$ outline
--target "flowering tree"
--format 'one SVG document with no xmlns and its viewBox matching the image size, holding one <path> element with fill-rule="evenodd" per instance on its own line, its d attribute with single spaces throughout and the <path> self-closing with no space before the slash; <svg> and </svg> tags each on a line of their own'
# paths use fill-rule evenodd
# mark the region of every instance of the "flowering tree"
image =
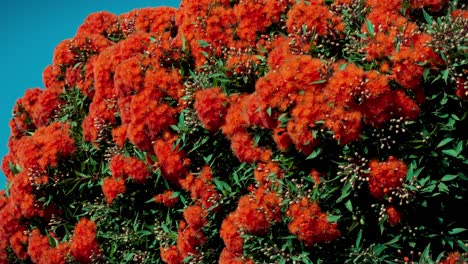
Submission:
<svg viewBox="0 0 468 264">
<path fill-rule="evenodd" d="M 9 153 L 3 158 L 2 168 L 9 182 L 0 196 L 0 263 L 364 263 L 463 263 L 468 251 L 467 219 L 460 213 L 468 209 L 467 129 L 468 121 L 467 46 L 468 11 L 456 1 L 440 0 L 213 0 L 193 1 L 183 0 L 178 9 L 164 7 L 139 9 L 119 16 L 105 12 L 90 14 L 73 37 L 56 45 L 52 64 L 43 71 L 45 89 L 30 89 L 16 103 L 10 125 Z"/>
</svg>

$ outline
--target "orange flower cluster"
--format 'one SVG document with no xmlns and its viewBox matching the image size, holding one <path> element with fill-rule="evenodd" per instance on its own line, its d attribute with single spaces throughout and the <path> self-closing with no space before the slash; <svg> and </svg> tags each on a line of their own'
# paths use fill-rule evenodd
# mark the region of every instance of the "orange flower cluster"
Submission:
<svg viewBox="0 0 468 264">
<path fill-rule="evenodd" d="M 343 31 L 345 26 L 342 22 L 340 17 L 333 14 L 322 0 L 317 0 L 308 2 L 304 1 L 297 1 L 297 3 L 288 11 L 286 24 L 288 31 L 288 33 L 293 34 L 301 35 L 307 32 L 312 32 L 320 36 L 323 36 L 329 34 L 334 30 L 334 34 Z M 306 32 L 304 32 L 304 26 Z"/>
<path fill-rule="evenodd" d="M 210 212 L 216 212 L 219 208 L 219 196 L 211 182 L 213 176 L 210 167 L 205 166 L 196 178 L 191 172 L 185 179 L 180 180 L 180 184 L 183 189 L 189 192 L 191 197 L 196 204 L 188 207 L 183 211 L 184 220 L 179 223 L 177 242 L 177 246 L 165 247 L 161 247 L 161 258 L 167 263 L 175 264 L 182 263 L 183 259 L 189 256 L 195 256 L 199 255 L 197 248 L 205 243 L 205 237 L 201 229 L 207 224 L 207 217 Z M 168 208 L 174 200 L 174 198 L 169 199 L 165 198 L 171 191 L 164 193 L 162 197 L 158 195 L 156 201 L 163 198 L 162 203 L 166 202 Z"/>
<path fill-rule="evenodd" d="M 137 183 L 144 183 L 150 175 L 150 173 L 145 163 L 137 158 L 131 157 L 126 157 L 120 154 L 118 154 L 113 156 L 110 162 L 110 170 L 113 177 L 108 177 L 103 180 L 102 189 L 107 202 L 111 204 L 116 197 L 120 194 L 125 193 L 125 181 L 129 178 L 133 180 Z"/>
<path fill-rule="evenodd" d="M 92 221 L 86 218 L 81 218 L 75 226 L 74 232 L 70 242 L 70 252 L 74 259 L 80 263 L 91 263 L 97 258 L 100 251 L 100 247 L 95 238 L 96 236 L 96 224 Z"/>
<path fill-rule="evenodd" d="M 57 166 L 62 158 L 68 158 L 74 153 L 75 149 L 74 141 L 69 137 L 69 125 L 61 123 L 52 123 L 49 125 L 40 127 L 31 135 L 23 135 L 20 137 L 12 137 L 9 142 L 10 152 L 3 160 L 3 170 L 10 182 L 9 196 L 5 197 L 3 192 L 1 197 L 0 216 L 2 220 L 0 223 L 0 260 L 5 258 L 5 249 L 10 245 L 19 258 L 26 259 L 25 253 L 29 243 L 25 236 L 29 231 L 21 224 L 21 220 L 25 218 L 40 217 L 46 218 L 48 214 L 38 200 L 46 194 L 35 194 L 35 188 L 49 182 L 49 176 L 46 171 Z M 19 173 L 12 168 L 19 166 Z"/>
<path fill-rule="evenodd" d="M 312 203 L 306 198 L 302 198 L 301 200 L 290 205 L 286 214 L 292 219 L 288 226 L 289 231 L 305 243 L 305 245 L 312 246 L 317 243 L 324 243 L 332 241 L 341 236 L 340 232 L 337 228 L 337 223 L 329 223 L 326 214 L 322 212 L 316 203 Z"/>
<path fill-rule="evenodd" d="M 448 254 L 448 256 L 440 261 L 440 264 L 460 264 L 465 263 L 466 258 L 462 258 L 464 257 L 458 252 L 452 252 Z"/>
<path fill-rule="evenodd" d="M 51 247 L 49 243 L 49 238 L 41 233 L 38 229 L 34 229 L 29 236 L 28 247 L 27 251 L 30 258 L 34 263 L 45 264 L 64 264 L 69 247 L 68 243 L 61 243 L 55 247 Z"/>
<path fill-rule="evenodd" d="M 170 247 L 164 247 L 160 248 L 163 261 L 170 264 L 181 264 L 183 259 L 190 256 L 195 256 L 199 255 L 197 248 L 205 243 L 205 237 L 201 229 L 203 227 L 207 224 L 206 215 L 207 217 L 207 211 L 200 206 L 194 205 L 186 208 L 183 213 L 184 220 L 180 221 L 178 229 L 177 245 Z"/>
<path fill-rule="evenodd" d="M 235 263 L 240 259 L 242 259 L 243 245 L 243 239 L 241 236 L 242 233 L 260 235 L 265 233 L 270 227 L 270 225 L 281 220 L 281 214 L 279 206 L 282 199 L 276 193 L 269 191 L 263 187 L 253 190 L 251 194 L 245 195 L 240 198 L 236 210 L 228 215 L 221 225 L 220 235 L 224 242 L 225 246 L 219 260 L 219 263 Z"/>
<path fill-rule="evenodd" d="M 28 234 L 29 236 L 29 231 L 28 231 L 23 227 L 22 227 L 12 235 L 9 242 L 12 250 L 17 255 L 19 259 L 23 260 L 27 259 L 27 247 L 29 239 Z"/>
<path fill-rule="evenodd" d="M 368 61 L 375 61 L 380 64 L 382 68 L 387 68 L 387 63 L 390 63 L 388 70 L 391 70 L 390 78 L 394 80 L 404 88 L 414 90 L 418 93 L 423 93 L 420 86 L 424 68 L 420 65 L 428 64 L 433 66 L 442 62 L 440 57 L 426 45 L 431 40 L 431 36 L 420 32 L 416 23 L 410 21 L 399 13 L 403 1 L 394 1 L 390 5 L 386 2 L 368 1 L 367 5 L 372 8 L 370 12 L 367 16 L 368 21 L 372 26 L 374 32 L 369 32 L 369 24 L 362 25 L 362 31 L 375 35 L 365 40 L 364 50 Z M 422 6 L 416 6 L 416 2 L 422 1 L 412 1 L 412 8 L 421 8 Z M 437 4 L 433 3 L 435 8 Z"/>
<path fill-rule="evenodd" d="M 180 181 L 182 188 L 190 192 L 190 195 L 194 202 L 205 210 L 216 211 L 220 208 L 218 206 L 219 200 L 219 196 L 211 181 L 213 177 L 210 167 L 206 166 L 202 168 L 202 169 L 197 178 L 192 173 L 187 176 L 186 179 Z"/>
<path fill-rule="evenodd" d="M 190 160 L 185 157 L 185 153 L 176 146 L 174 148 L 174 145 L 176 138 L 175 136 L 167 136 L 164 140 L 162 139 L 157 140 L 154 145 L 154 151 L 158 159 L 158 166 L 160 167 L 164 177 L 169 181 L 176 184 L 180 184 L 180 181 L 186 178 L 188 171 L 186 167 L 190 164 Z"/>
<path fill-rule="evenodd" d="M 414 9 L 423 8 L 427 8 L 432 12 L 437 12 L 441 10 L 445 5 L 449 3 L 449 0 L 411 0 L 410 3 L 412 8 Z"/>
<path fill-rule="evenodd" d="M 401 220 L 401 213 L 393 206 L 388 206 L 386 209 L 387 219 L 388 223 L 392 226 L 397 225 Z"/>
<path fill-rule="evenodd" d="M 179 198 L 177 197 L 176 197 L 174 192 L 170 190 L 168 190 L 164 192 L 165 193 L 155 195 L 154 199 L 156 203 L 158 203 L 162 204 L 167 207 L 171 208 L 177 206 L 175 205 L 179 202 Z"/>
<path fill-rule="evenodd" d="M 45 263 L 43 264 L 55 263 L 59 264 L 66 263 L 67 256 L 70 255 L 74 257 L 74 259 L 80 263 L 91 263 L 100 251 L 99 246 L 95 240 L 96 232 L 96 224 L 88 219 L 82 218 L 75 226 L 74 234 L 70 242 L 60 243 L 62 242 L 55 242 L 58 244 L 54 247 L 50 246 L 49 241 L 49 237 L 42 235 L 40 231 L 37 229 L 32 230 L 28 237 L 28 231 L 23 231 L 14 235 L 11 240 L 15 243 L 13 248 L 18 256 L 22 259 L 26 258 L 26 252 L 22 251 L 27 244 L 27 254 L 34 263 Z M 52 232 L 48 235 L 53 239 L 57 241 L 57 239 Z M 16 252 L 16 250 L 20 250 L 20 252 Z"/>
<path fill-rule="evenodd" d="M 197 113 L 198 117 L 203 124 L 206 129 L 212 132 L 216 132 L 224 123 L 228 105 L 228 100 L 227 96 L 223 93 L 219 87 L 214 87 L 209 89 L 199 90 L 195 95 L 195 99 L 194 108 Z"/>
<path fill-rule="evenodd" d="M 272 185 L 275 185 L 274 180 L 283 178 L 283 173 L 277 163 L 273 162 L 269 162 L 267 163 L 261 163 L 257 164 L 257 168 L 254 172 L 254 177 L 260 186 L 264 186 L 268 188 L 272 187 Z"/>
<path fill-rule="evenodd" d="M 117 178 L 121 178 L 125 179 L 130 178 L 136 182 L 141 184 L 146 181 L 150 174 L 149 170 L 144 162 L 134 157 L 126 157 L 120 154 L 116 154 L 118 155 L 113 156 L 110 162 L 110 169 L 113 177 Z"/>
<path fill-rule="evenodd" d="M 370 172 L 369 177 L 369 190 L 372 196 L 378 199 L 382 199 L 393 189 L 402 186 L 402 183 L 407 174 L 408 170 L 405 164 L 401 161 L 391 156 L 384 162 L 380 162 L 376 160 L 371 161 L 369 165 Z"/>
<path fill-rule="evenodd" d="M 260 161 L 267 161 L 271 156 L 271 150 L 261 147 L 255 145 L 252 137 L 247 129 L 251 126 L 257 126 L 263 128 L 273 128 L 274 120 L 266 114 L 266 109 L 262 109 L 261 104 L 255 94 L 250 94 L 252 95 L 231 96 L 230 106 L 226 115 L 225 123 L 221 128 L 223 132 L 231 141 L 231 147 L 233 152 L 240 161 L 250 163 Z"/>
</svg>

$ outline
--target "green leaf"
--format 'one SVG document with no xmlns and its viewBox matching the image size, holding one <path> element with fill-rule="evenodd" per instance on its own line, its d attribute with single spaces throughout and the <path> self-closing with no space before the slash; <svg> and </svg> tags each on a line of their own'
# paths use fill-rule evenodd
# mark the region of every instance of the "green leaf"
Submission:
<svg viewBox="0 0 468 264">
<path fill-rule="evenodd" d="M 458 244 L 464 251 L 468 251 L 468 247 L 465 245 L 464 241 L 460 240 L 458 240 Z"/>
<path fill-rule="evenodd" d="M 351 189 L 352 187 L 350 183 L 348 182 L 346 182 L 344 187 L 342 188 L 342 192 L 341 196 L 335 201 L 338 203 L 340 202 L 345 198 L 351 193 Z"/>
<path fill-rule="evenodd" d="M 408 171 L 406 179 L 407 181 L 411 181 L 413 178 L 417 179 L 417 178 L 420 174 L 424 168 L 424 167 L 419 168 L 415 171 L 416 166 L 417 166 L 415 161 L 413 161 L 410 165 Z"/>
<path fill-rule="evenodd" d="M 183 52 L 187 51 L 186 50 L 187 45 L 187 41 L 183 33 L 182 34 L 182 47 L 181 47 Z"/>
<path fill-rule="evenodd" d="M 451 230 L 447 232 L 451 235 L 453 235 L 458 234 L 467 230 L 466 228 L 454 228 Z"/>
<path fill-rule="evenodd" d="M 210 44 L 204 40 L 198 40 L 198 43 L 200 47 L 204 48 L 210 46 Z"/>
<path fill-rule="evenodd" d="M 442 181 L 451 181 L 458 177 L 460 175 L 456 174 L 458 175 L 452 175 L 448 174 L 444 176 L 443 176 L 441 180 Z"/>
<path fill-rule="evenodd" d="M 377 244 L 374 248 L 374 254 L 375 256 L 379 256 L 387 247 L 385 245 Z"/>
<path fill-rule="evenodd" d="M 9 161 L 9 168 L 11 172 L 15 175 L 19 173 L 20 171 L 21 173 L 21 167 L 19 165 L 15 164 L 11 161 Z"/>
<path fill-rule="evenodd" d="M 422 253 L 420 257 L 419 263 L 426 263 L 427 261 L 427 260 L 430 256 L 429 257 L 431 243 L 429 243 L 426 247 Z"/>
<path fill-rule="evenodd" d="M 398 235 L 391 240 L 383 244 L 389 246 L 390 246 L 396 243 L 400 239 L 401 235 Z"/>
<path fill-rule="evenodd" d="M 446 69 L 442 71 L 441 70 L 442 76 L 442 77 L 446 84 L 448 82 L 449 70 L 450 69 Z"/>
<path fill-rule="evenodd" d="M 327 81 L 323 79 L 320 80 L 317 80 L 310 83 L 311 84 L 319 84 L 324 83 Z"/>
<path fill-rule="evenodd" d="M 366 18 L 366 25 L 369 33 L 373 36 L 375 35 L 375 30 L 374 26 L 369 19 Z"/>
<path fill-rule="evenodd" d="M 453 141 L 453 138 L 446 138 L 441 141 L 439 143 L 436 148 L 440 148 L 440 147 L 444 146 L 450 142 Z"/>
<path fill-rule="evenodd" d="M 180 132 L 180 128 L 178 126 L 174 125 L 170 125 L 170 126 L 174 131 L 179 132 Z"/>
<path fill-rule="evenodd" d="M 73 66 L 73 70 L 74 70 L 79 67 L 82 63 L 83 62 L 79 62 L 77 63 Z"/>
<path fill-rule="evenodd" d="M 445 184 L 441 182 L 437 185 L 439 191 L 442 192 L 448 193 L 449 191 L 448 186 Z"/>
<path fill-rule="evenodd" d="M 353 209 L 352 202 L 349 200 L 345 202 L 345 207 L 351 212 L 353 212 Z"/>
<path fill-rule="evenodd" d="M 315 149 L 306 159 L 306 160 L 310 160 L 316 158 L 322 151 L 322 149 L 318 148 L 320 149 Z"/>
<path fill-rule="evenodd" d="M 464 146 L 463 141 L 462 139 L 461 141 L 459 141 L 457 145 L 455 151 L 456 149 L 456 151 L 459 155 L 463 150 L 463 144 Z"/>
<path fill-rule="evenodd" d="M 422 11 L 424 18 L 429 26 L 432 25 L 433 21 L 431 16 L 423 9 L 422 10 Z"/>
<path fill-rule="evenodd" d="M 358 234 L 356 240 L 355 244 L 355 248 L 356 250 L 360 249 L 360 245 L 362 237 L 362 229 L 361 229 Z"/>
<path fill-rule="evenodd" d="M 442 150 L 443 153 L 450 156 L 457 158 L 459 154 L 456 150 L 452 149 L 445 149 L 447 150 Z"/>
<path fill-rule="evenodd" d="M 339 221 L 338 220 L 342 217 L 338 215 L 327 215 L 327 218 L 328 222 L 334 223 Z"/>
</svg>

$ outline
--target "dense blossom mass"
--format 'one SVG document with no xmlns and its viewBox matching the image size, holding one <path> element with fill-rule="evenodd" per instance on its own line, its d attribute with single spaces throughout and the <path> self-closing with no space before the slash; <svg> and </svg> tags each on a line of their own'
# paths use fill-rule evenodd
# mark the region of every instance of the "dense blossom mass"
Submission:
<svg viewBox="0 0 468 264">
<path fill-rule="evenodd" d="M 16 103 L 10 125 L 9 153 L 3 158 L 2 167 L 8 181 L 7 189 L 0 193 L 0 263 L 26 261 L 36 263 L 296 263 L 413 263 L 432 259 L 440 263 L 462 263 L 467 256 L 466 221 L 456 213 L 457 207 L 467 209 L 466 198 L 466 130 L 468 89 L 466 63 L 468 13 L 463 5 L 450 0 L 234 0 L 182 1 L 178 8 L 164 7 L 136 9 L 121 15 L 99 12 L 89 15 L 73 37 L 57 44 L 51 63 L 43 72 L 44 89 L 30 88 Z"/>
</svg>

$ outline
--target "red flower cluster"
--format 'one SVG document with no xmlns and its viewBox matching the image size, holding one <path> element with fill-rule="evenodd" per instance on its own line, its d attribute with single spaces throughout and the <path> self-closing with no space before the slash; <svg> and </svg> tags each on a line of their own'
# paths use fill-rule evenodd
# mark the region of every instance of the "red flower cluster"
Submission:
<svg viewBox="0 0 468 264">
<path fill-rule="evenodd" d="M 372 196 L 378 199 L 382 199 L 393 189 L 402 186 L 403 181 L 406 176 L 408 169 L 404 163 L 391 156 L 384 162 L 380 162 L 376 160 L 371 161 L 369 165 L 370 172 L 369 179 L 369 190 Z"/>
<path fill-rule="evenodd" d="M 156 203 L 158 203 L 162 204 L 167 207 L 171 208 L 177 206 L 175 205 L 179 202 L 179 198 L 177 197 L 176 197 L 174 192 L 170 190 L 168 190 L 164 192 L 165 193 L 155 195 L 154 199 Z"/>
<path fill-rule="evenodd" d="M 68 244 L 60 244 L 56 247 L 51 247 L 49 243 L 49 237 L 42 235 L 38 229 L 33 229 L 29 237 L 28 246 L 27 252 L 30 258 L 34 263 L 43 264 L 64 264 L 69 247 Z"/>
<path fill-rule="evenodd" d="M 188 172 L 186 168 L 190 163 L 189 159 L 185 158 L 185 153 L 176 146 L 175 145 L 175 136 L 166 135 L 166 140 L 161 139 L 157 140 L 154 145 L 154 151 L 158 159 L 158 164 L 161 169 L 164 177 L 169 181 L 173 183 L 178 184 L 186 177 Z"/>
<path fill-rule="evenodd" d="M 201 206 L 204 210 L 216 211 L 220 208 L 218 206 L 219 200 L 219 196 L 211 181 L 213 177 L 210 167 L 204 166 L 197 178 L 194 174 L 189 174 L 186 179 L 180 181 L 182 188 L 190 192 L 191 198 L 195 201 L 197 205 Z"/>
<path fill-rule="evenodd" d="M 144 183 L 150 175 L 149 171 L 146 164 L 142 161 L 134 157 L 127 157 L 120 154 L 116 154 L 118 155 L 113 156 L 109 164 L 111 173 L 113 177 L 117 178 L 121 178 L 125 179 L 130 178 L 138 183 Z"/>
<path fill-rule="evenodd" d="M 194 108 L 197 113 L 198 117 L 203 124 L 206 129 L 212 132 L 216 132 L 224 123 L 227 109 L 228 105 L 228 100 L 227 96 L 223 93 L 219 87 L 214 87 L 207 89 L 203 90 L 199 90 L 195 95 L 195 101 Z"/>
<path fill-rule="evenodd" d="M 201 228 L 207 224 L 206 215 L 207 217 L 207 211 L 200 206 L 188 206 L 184 211 L 183 214 L 185 221 L 183 220 L 179 222 L 177 242 L 177 246 L 167 247 L 161 247 L 161 257 L 166 263 L 173 264 L 181 264 L 183 259 L 190 256 L 195 256 L 199 255 L 197 248 L 205 243 L 205 237 L 201 229 Z"/>
<path fill-rule="evenodd" d="M 260 188 L 253 190 L 251 194 L 243 196 L 239 200 L 238 205 L 235 211 L 229 214 L 227 218 L 223 221 L 220 232 L 221 237 L 225 243 L 225 247 L 219 261 L 222 263 L 228 263 L 241 257 L 243 250 L 243 239 L 240 234 L 242 233 L 262 235 L 267 231 L 271 224 L 281 220 L 281 214 L 279 206 L 281 199 L 276 193 L 268 191 L 265 187 L 260 187 Z"/>
<path fill-rule="evenodd" d="M 75 226 L 74 232 L 70 242 L 70 252 L 74 259 L 80 263 L 91 263 L 97 258 L 100 251 L 100 247 L 96 240 L 96 224 L 92 221 L 86 218 L 81 218 L 79 222 Z"/>
<path fill-rule="evenodd" d="M 287 17 L 286 25 L 289 33 L 301 35 L 304 34 L 304 26 L 306 31 L 315 33 L 316 34 L 322 36 L 329 34 L 333 31 L 335 35 L 338 32 L 343 31 L 345 26 L 342 22 L 340 17 L 333 14 L 322 0 L 318 0 L 307 3 L 304 1 L 297 1 L 288 12 Z"/>
<path fill-rule="evenodd" d="M 145 182 L 150 175 L 148 168 L 144 162 L 134 157 L 126 157 L 120 154 L 118 154 L 113 156 L 111 160 L 109 165 L 112 177 L 108 177 L 103 180 L 102 189 L 107 202 L 111 204 L 116 197 L 120 194 L 125 193 L 126 188 L 125 185 L 125 181 L 129 178 L 140 184 Z"/>
<path fill-rule="evenodd" d="M 463 258 L 459 252 L 452 252 L 448 254 L 448 256 L 441 261 L 440 264 L 461 264 L 465 263 L 466 258 Z"/>
<path fill-rule="evenodd" d="M 392 226 L 397 225 L 401 220 L 401 213 L 393 206 L 388 206 L 386 209 L 387 219 L 388 223 Z"/>
<path fill-rule="evenodd" d="M 312 246 L 317 243 L 324 243 L 332 241 L 341 236 L 340 232 L 337 228 L 337 223 L 329 223 L 326 214 L 322 212 L 316 203 L 312 203 L 306 198 L 302 198 L 301 200 L 290 205 L 286 214 L 292 219 L 288 226 L 290 232 L 295 235 L 307 245 Z"/>
</svg>

